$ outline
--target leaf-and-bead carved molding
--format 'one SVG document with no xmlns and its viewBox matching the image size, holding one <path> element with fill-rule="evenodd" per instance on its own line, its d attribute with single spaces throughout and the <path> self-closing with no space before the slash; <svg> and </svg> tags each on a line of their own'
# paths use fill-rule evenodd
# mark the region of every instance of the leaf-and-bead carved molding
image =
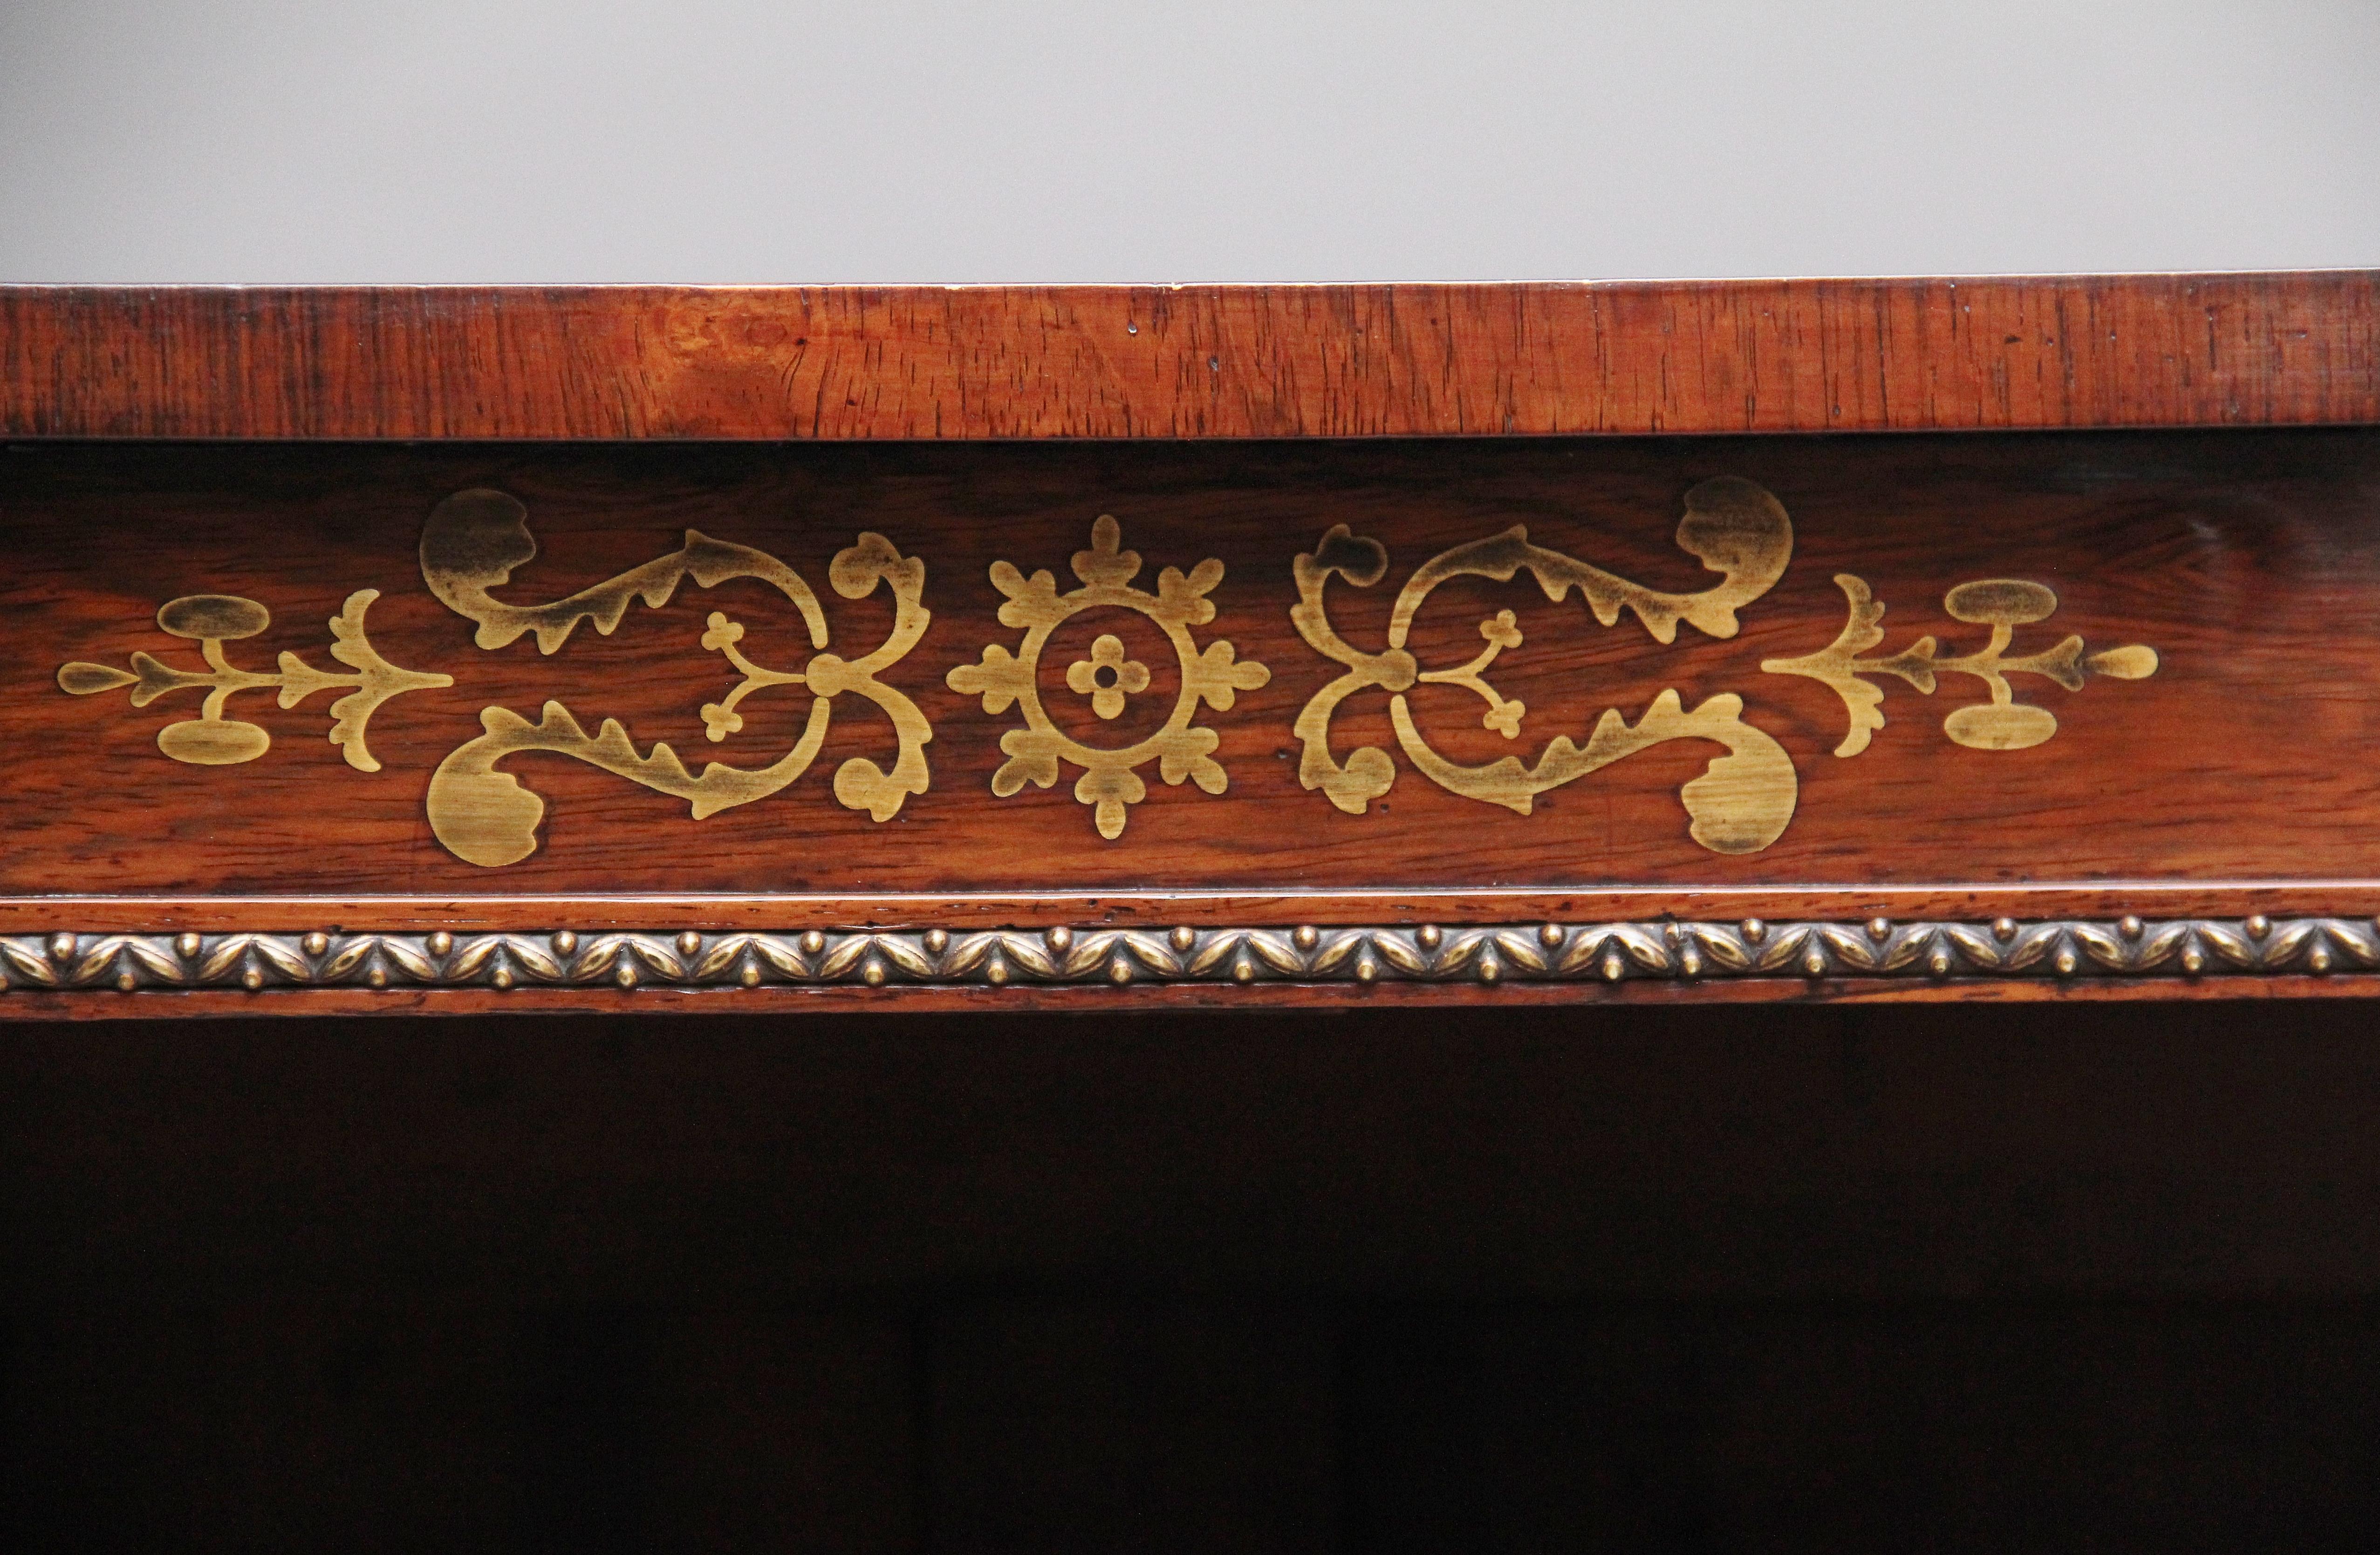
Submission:
<svg viewBox="0 0 2380 1555">
<path fill-rule="evenodd" d="M 783 990 L 1020 989 L 1149 984 L 1257 991 L 1269 985 L 1685 985 L 1776 978 L 1876 986 L 1961 978 L 2054 978 L 2063 981 L 2380 973 L 2380 926 L 2368 919 L 2250 917 L 2244 918 L 2000 920 L 1713 922 L 1689 918 L 1580 923 L 1102 929 L 796 932 L 552 932 L 55 934 L 0 937 L 0 993 L 114 990 L 121 992 L 240 990 L 264 997 L 298 990 L 568 990 L 598 988 L 717 991 Z"/>
<path fill-rule="evenodd" d="M 548 700 L 537 723 L 499 706 L 482 711 L 483 735 L 449 753 L 431 778 L 427 808 L 435 835 L 457 856 L 486 867 L 515 863 L 535 852 L 544 802 L 497 764 L 525 751 L 562 754 L 688 802 L 696 820 L 770 796 L 796 781 L 810 767 L 826 737 L 832 699 L 848 692 L 874 702 L 892 721 L 899 749 L 891 771 L 857 756 L 842 763 L 832 785 L 838 801 L 881 822 L 896 815 L 907 796 L 928 791 L 929 723 L 906 695 L 876 678 L 916 646 L 930 617 L 921 602 L 926 567 L 872 531 L 835 556 L 827 575 L 837 594 L 856 601 L 884 584 L 894 597 L 895 620 L 885 643 L 857 661 L 829 653 L 830 628 L 816 594 L 796 572 L 769 553 L 687 530 L 683 547 L 571 596 L 537 606 L 504 602 L 490 594 L 538 553 L 523 504 L 502 492 L 473 489 L 445 499 L 431 514 L 419 546 L 422 575 L 431 591 L 452 610 L 478 623 L 477 646 L 496 650 L 532 632 L 541 654 L 555 654 L 585 620 L 608 636 L 639 598 L 650 609 L 666 604 L 683 579 L 707 589 L 733 579 L 757 579 L 778 589 L 798 610 L 816 650 L 799 672 L 774 671 L 754 663 L 740 650 L 744 628 L 722 613 L 710 613 L 700 647 L 722 655 L 741 678 L 722 699 L 701 708 L 708 737 L 716 743 L 743 726 L 737 706 L 755 690 L 802 685 L 814 696 L 804 731 L 789 751 L 764 768 L 741 768 L 710 761 L 697 777 L 666 743 L 639 753 L 621 723 L 607 717 L 591 737 L 563 702 Z"/>
<path fill-rule="evenodd" d="M 1603 629 L 1631 614 L 1658 646 L 1681 651 L 1679 626 L 1724 639 L 1785 575 L 1794 550 L 1792 522 L 1779 500 L 1752 480 L 1719 477 L 1688 490 L 1674 541 L 1719 580 L 1698 592 L 1669 593 L 1536 542 L 1518 525 L 1439 552 L 1401 584 L 1378 650 L 1352 643 L 1330 619 L 1329 583 L 1372 589 L 1389 574 L 1388 548 L 1340 523 L 1286 569 L 1298 597 L 1288 616 L 1302 639 L 1342 672 L 1311 695 L 1293 722 L 1300 783 L 1350 816 L 1363 817 L 1397 782 L 1397 759 L 1376 746 L 1333 754 L 1330 723 L 1350 698 L 1383 692 L 1399 751 L 1425 778 L 1453 794 L 1530 816 L 1537 796 L 1654 746 L 1686 740 L 1721 748 L 1679 792 L 1694 842 L 1724 856 L 1760 852 L 1789 828 L 1799 796 L 1794 759 L 1729 690 L 1688 709 L 1677 689 L 1662 689 L 1636 719 L 1607 708 L 1581 743 L 1557 734 L 1536 756 L 1467 765 L 1446 757 L 1426 735 L 1407 695 L 1419 684 L 1459 686 L 1481 699 L 1484 727 L 1517 741 L 1529 711 L 1490 680 L 1499 657 L 1523 642 L 1515 612 L 1500 609 L 1477 626 L 1484 647 L 1464 662 L 1426 668 L 1410 644 L 1416 620 L 1434 589 L 1457 577 L 1509 583 L 1526 571 L 1553 604 L 1576 592 Z M 532 635 L 541 654 L 557 655 L 584 623 L 609 636 L 635 603 L 662 608 L 686 581 L 704 589 L 742 578 L 772 586 L 795 609 L 814 651 L 797 671 L 771 667 L 747 654 L 744 624 L 712 611 L 698 642 L 737 678 L 698 712 L 712 743 L 742 731 L 747 700 L 780 687 L 804 686 L 813 699 L 793 747 L 764 766 L 706 762 L 698 775 L 664 742 L 640 751 L 618 719 L 603 718 L 592 735 L 562 700 L 547 699 L 536 722 L 501 705 L 481 710 L 480 735 L 454 747 L 427 779 L 426 807 L 434 835 L 457 857 L 484 867 L 513 865 L 536 852 L 546 805 L 505 762 L 537 754 L 567 757 L 686 802 L 697 821 L 781 793 L 817 760 L 837 697 L 871 701 L 889 719 L 897 747 L 890 768 L 856 755 L 841 763 L 832 787 L 837 801 L 883 823 L 929 788 L 929 721 L 908 695 L 885 679 L 926 633 L 926 564 L 871 530 L 832 558 L 827 580 L 847 601 L 889 589 L 893 621 L 881 645 L 856 660 L 832 652 L 821 600 L 799 573 L 770 552 L 686 530 L 683 546 L 567 597 L 532 604 L 495 597 L 539 552 L 525 506 L 509 493 L 480 488 L 450 495 L 429 515 L 418 550 L 422 579 L 434 598 L 477 625 L 475 645 L 493 652 Z M 1001 559 L 989 571 L 1001 625 L 1024 634 L 1014 649 L 994 641 L 943 677 L 993 718 L 1016 712 L 989 786 L 1001 798 L 1080 771 L 1073 791 L 1103 839 L 1121 840 L 1152 760 L 1165 784 L 1225 793 L 1220 734 L 1201 715 L 1233 713 L 1239 694 L 1269 685 L 1270 669 L 1196 631 L 1218 622 L 1222 561 L 1161 569 L 1154 591 L 1135 585 L 1143 566 L 1113 516 L 1100 516 L 1071 565 L 1078 588 Z M 1991 628 L 1982 647 L 1950 654 L 1930 635 L 1881 657 L 1883 607 L 1861 577 L 1841 574 L 1850 618 L 1832 644 L 1810 655 L 1763 660 L 1764 672 L 1819 680 L 1842 699 L 1850 726 L 1835 755 L 1856 757 L 1883 725 L 1881 677 L 1894 677 L 1929 696 L 1946 674 L 1980 681 L 1989 700 L 1954 709 L 1943 722 L 1950 740 L 1973 750 L 2022 750 L 2051 739 L 2059 725 L 2048 709 L 2017 700 L 2010 676 L 2031 675 L 2079 691 L 2092 674 L 2140 680 L 2158 670 L 2158 653 L 2140 644 L 2087 652 L 2080 636 L 2030 654 L 2011 655 L 2016 632 L 2054 613 L 2058 597 L 2040 582 L 1989 578 L 1951 588 L 1943 607 L 1954 621 Z M 189 765 L 234 765 L 263 755 L 272 738 L 261 726 L 225 716 L 231 697 L 273 687 L 285 710 L 319 690 L 342 686 L 330 737 L 357 770 L 378 771 L 364 734 L 374 710 L 404 692 L 454 685 L 449 675 L 396 668 L 365 636 L 368 588 L 331 620 L 332 655 L 354 673 L 326 673 L 285 651 L 276 674 L 237 669 L 224 646 L 267 629 L 265 606 L 234 595 L 188 595 L 159 610 L 159 627 L 199 645 L 205 671 L 176 669 L 135 651 L 129 671 L 77 661 L 57 672 L 61 687 L 81 697 L 129 686 L 136 708 L 182 689 L 206 691 L 198 717 L 168 724 L 158 737 L 164 753 Z M 1044 672 L 1108 723 L 1155 685 L 1151 669 L 1109 633 L 1063 667 L 1042 662 L 1054 633 L 1086 612 L 1132 612 L 1156 626 L 1177 660 L 1178 689 L 1160 728 L 1130 743 L 1097 745 L 1062 729 L 1044 703 Z"/>
</svg>

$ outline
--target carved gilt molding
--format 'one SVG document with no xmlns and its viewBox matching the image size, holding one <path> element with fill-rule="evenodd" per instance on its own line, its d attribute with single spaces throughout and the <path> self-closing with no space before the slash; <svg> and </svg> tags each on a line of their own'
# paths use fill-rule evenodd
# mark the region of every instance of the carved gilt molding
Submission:
<svg viewBox="0 0 2380 1555">
<path fill-rule="evenodd" d="M 0 982 L 8 990 L 122 990 L 395 989 L 512 989 L 525 986 L 699 989 L 852 985 L 883 989 L 1022 985 L 1694 982 L 1743 978 L 1866 979 L 2191 978 L 2380 971 L 2380 926 L 2366 918 L 2239 918 L 1948 921 L 1632 922 L 1434 927 L 1296 927 L 796 932 L 307 933 L 56 934 L 0 937 Z"/>
</svg>

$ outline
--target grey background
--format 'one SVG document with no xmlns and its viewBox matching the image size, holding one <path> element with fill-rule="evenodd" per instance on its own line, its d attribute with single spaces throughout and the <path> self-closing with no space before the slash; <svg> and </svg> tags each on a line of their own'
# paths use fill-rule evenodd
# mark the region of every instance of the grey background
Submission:
<svg viewBox="0 0 2380 1555">
<path fill-rule="evenodd" d="M 1133 281 L 1600 277 L 2380 265 L 2380 0 L 1948 0 L 1936 4 L 1554 3 L 979 4 L 447 0 L 374 6 L 236 0 L 0 0 L 0 280 L 56 282 Z"/>
</svg>

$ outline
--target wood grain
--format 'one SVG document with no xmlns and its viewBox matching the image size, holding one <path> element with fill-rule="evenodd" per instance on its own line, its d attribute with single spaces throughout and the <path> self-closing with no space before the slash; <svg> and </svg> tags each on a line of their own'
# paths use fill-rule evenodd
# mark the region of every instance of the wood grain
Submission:
<svg viewBox="0 0 2380 1555">
<path fill-rule="evenodd" d="M 2380 705 L 2367 692 L 2380 588 L 2380 434 L 2322 431 L 1972 438 L 1580 440 L 934 447 L 294 449 L 34 445 L 0 459 L 13 559 L 0 599 L 8 897 L 102 897 L 30 929 L 123 927 L 127 902 L 180 914 L 208 897 L 301 899 L 316 920 L 357 929 L 496 917 L 492 902 L 519 897 L 510 926 L 549 928 L 572 898 L 614 921 L 633 911 L 749 926 L 781 897 L 785 917 L 855 923 L 1427 921 L 1626 916 L 1838 917 L 1856 899 L 1893 916 L 2379 910 L 2380 806 L 2352 753 L 2380 738 Z M 829 779 L 846 757 L 889 759 L 890 726 L 872 710 L 839 711 L 817 768 L 781 795 L 696 822 L 683 802 L 558 756 L 510 759 L 548 806 L 539 850 L 516 865 L 481 869 L 444 849 L 425 823 L 427 777 L 494 706 L 533 715 L 548 698 L 699 759 L 763 765 L 787 747 L 809 704 L 798 686 L 747 702 L 747 728 L 714 746 L 695 714 L 733 678 L 698 642 L 710 611 L 732 611 L 761 662 L 799 663 L 783 601 L 753 583 L 694 589 L 544 656 L 527 638 L 492 652 L 423 587 L 414 552 L 427 514 L 449 492 L 485 484 L 520 495 L 543 548 L 509 594 L 547 599 L 672 550 L 688 528 L 777 553 L 813 577 L 865 528 L 926 562 L 929 631 L 889 675 L 931 720 L 931 786 L 883 824 L 836 802 Z M 1497 684 L 1532 709 L 1523 739 L 1503 741 L 1460 686 L 1420 686 L 1414 702 L 1435 741 L 1461 760 L 1526 755 L 1678 688 L 1689 705 L 1734 693 L 1793 759 L 1800 793 L 1791 826 L 1765 851 L 1728 856 L 1695 844 L 1678 793 L 1718 747 L 1678 740 L 1545 794 L 1526 817 L 1445 791 L 1409 767 L 1369 814 L 1344 815 L 1299 783 L 1294 716 L 1336 671 L 1293 629 L 1291 559 L 1342 521 L 1389 546 L 1392 577 L 1367 590 L 1335 584 L 1334 618 L 1353 640 L 1378 641 L 1394 581 L 1439 550 L 1527 520 L 1533 539 L 1665 587 L 1695 587 L 1699 567 L 1671 544 L 1682 492 L 1718 473 L 1761 480 L 1794 516 L 1794 562 L 1729 640 L 1688 629 L 1663 648 L 1629 616 L 1609 629 L 1531 583 L 1464 579 L 1436 593 L 1413 641 L 1434 662 L 1470 657 L 1484 616 L 1512 607 L 1526 639 L 1495 666 Z M 999 621 L 994 561 L 1064 572 L 1099 513 L 1115 513 L 1147 571 L 1226 563 L 1202 642 L 1226 638 L 1273 678 L 1200 721 L 1220 734 L 1226 793 L 1150 783 L 1119 841 L 1100 839 L 1072 784 L 992 794 L 1013 716 L 991 715 L 945 676 L 1020 634 Z M 256 762 L 203 769 L 164 759 L 156 732 L 197 699 L 63 695 L 60 663 L 197 655 L 152 623 L 159 602 L 195 590 L 243 593 L 272 607 L 271 631 L 231 646 L 240 662 L 323 650 L 323 620 L 362 587 L 377 588 L 371 642 L 397 663 L 456 679 L 388 702 L 370 728 L 382 771 L 356 772 L 328 743 L 324 698 L 285 712 L 245 693 L 275 744 Z M 1873 584 L 1894 650 L 1924 632 L 1972 649 L 1983 634 L 1943 614 L 1944 590 L 1979 577 L 2049 582 L 2061 602 L 2020 645 L 2149 643 L 2166 661 L 2152 680 L 2020 687 L 2061 719 L 2056 738 L 2031 750 L 1975 752 L 1946 738 L 1943 715 L 1983 693 L 1961 678 L 1928 697 L 1892 682 L 1873 747 L 1839 759 L 1846 710 L 1826 686 L 1759 666 L 1831 641 L 1845 620 L 1839 571 Z M 1139 617 L 1111 611 L 1054 641 L 1048 684 L 1103 630 L 1170 676 L 1172 653 Z M 837 645 L 873 646 L 888 614 L 881 598 L 828 601 Z M 1395 742 L 1380 694 L 1338 715 L 1335 748 Z"/>
<path fill-rule="evenodd" d="M 200 1021 L 12 1027 L 0 1043 L 0 1300 L 88 1305 L 436 1294 L 455 1302 L 793 1300 L 838 1293 L 884 1306 L 1014 1290 L 1468 1292 L 1508 1300 L 1567 1291 L 1673 1297 L 2171 1295 L 2329 1298 L 2380 1294 L 2380 1059 L 2367 1003 L 1930 1007 L 1565 1007 L 1163 1012 L 1113 996 L 1084 1014 L 801 1014 L 641 1021 L 595 1016 Z"/>
<path fill-rule="evenodd" d="M 1955 1525 L 1949 1548 L 2183 1548 L 2357 1549 L 2374 1520 L 2371 1462 L 2380 1433 L 2379 1057 L 2362 1007 L 2095 1007 L 2062 1018 L 1990 1009 L 1441 1010 L 1245 1016 L 257 1021 L 13 1028 L 0 1046 L 0 1200 L 9 1364 L 0 1527 L 11 1549 L 183 1548 L 200 1514 L 213 1546 L 243 1549 L 1111 1549 L 1148 1525 L 1274 1529 L 1290 1491 L 1338 1498 L 1344 1521 L 1317 1549 L 1898 1548 L 1912 1527 Z"/>
<path fill-rule="evenodd" d="M 1998 882 L 1898 887 L 1859 883 L 1548 890 L 1420 885 L 1394 891 L 1331 890 L 1247 892 L 1184 890 L 826 893 L 771 891 L 631 894 L 613 892 L 552 893 L 261 894 L 189 891 L 120 895 L 68 891 L 0 895 L 0 934 L 201 931 L 296 933 L 337 928 L 382 932 L 503 930 L 534 932 L 796 932 L 808 929 L 969 931 L 1001 927 L 1166 929 L 1175 927 L 1496 925 L 1583 924 L 1663 920 L 1859 922 L 1863 920 L 1985 922 L 2003 914 L 2025 922 L 2153 917 L 2333 917 L 2365 919 L 2380 913 L 2380 876 L 2275 881 L 2121 881 L 2097 884 Z"/>
<path fill-rule="evenodd" d="M 1028 438 L 1234 438 L 2250 426 L 2373 423 L 2380 414 L 2380 272 L 1748 282 L 1143 287 L 929 287 L 168 288 L 0 287 L 0 436 L 18 438 L 948 440 Z"/>
</svg>

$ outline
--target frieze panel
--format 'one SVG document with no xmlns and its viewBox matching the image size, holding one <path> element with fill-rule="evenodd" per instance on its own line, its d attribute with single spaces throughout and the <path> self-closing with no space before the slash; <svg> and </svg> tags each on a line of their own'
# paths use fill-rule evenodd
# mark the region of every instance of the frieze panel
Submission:
<svg viewBox="0 0 2380 1555">
<path fill-rule="evenodd" d="M 1359 818 L 1395 785 L 1396 762 L 1378 746 L 1332 754 L 1331 718 L 1352 696 L 1384 691 L 1399 747 L 1416 770 L 1448 792 L 1529 816 L 1538 796 L 1637 752 L 1677 740 L 1723 747 L 1680 792 L 1694 843 L 1722 856 L 1755 853 L 1774 844 L 1791 820 L 1799 794 L 1794 759 L 1731 689 L 1686 707 L 1678 689 L 1662 688 L 1634 722 L 1607 707 L 1582 744 L 1556 734 L 1533 762 L 1510 754 L 1482 765 L 1451 759 L 1425 736 L 1406 694 L 1421 684 L 1462 686 L 1484 701 L 1483 727 L 1517 741 L 1529 710 L 1488 678 L 1500 654 L 1524 641 L 1512 608 L 1478 622 L 1485 646 L 1466 662 L 1426 669 L 1408 643 L 1416 619 L 1439 586 L 1463 577 L 1508 583 L 1525 572 L 1557 606 L 1573 591 L 1603 628 L 1631 613 L 1656 645 L 1675 645 L 1682 624 L 1720 640 L 1789 572 L 1793 525 L 1778 497 L 1748 479 L 1720 476 L 1685 492 L 1675 543 L 1721 581 L 1695 592 L 1668 593 L 1532 541 L 1524 525 L 1448 548 L 1415 567 L 1396 594 L 1380 651 L 1355 647 L 1331 623 L 1327 584 L 1371 588 L 1390 570 L 1386 546 L 1341 524 L 1232 600 L 1245 613 L 1293 587 L 1289 617 L 1306 647 L 1343 669 L 1295 714 L 1299 783 Z M 827 571 L 836 594 L 854 601 L 886 587 L 895 604 L 883 644 L 856 661 L 827 651 L 831 629 L 817 594 L 796 570 L 767 551 L 688 529 L 682 547 L 566 597 L 533 605 L 495 597 L 539 552 L 523 502 L 496 489 L 449 495 L 430 514 L 419 541 L 420 581 L 443 604 L 476 624 L 476 647 L 497 651 L 529 635 L 544 656 L 560 653 L 582 623 L 609 637 L 634 603 L 665 607 L 684 581 L 707 590 L 741 578 L 768 584 L 795 608 L 814 652 L 800 671 L 769 669 L 746 655 L 744 623 L 713 610 L 698 644 L 742 677 L 699 715 L 711 742 L 745 729 L 741 705 L 755 693 L 798 686 L 812 694 L 806 723 L 792 748 L 760 768 L 710 761 L 698 776 L 666 742 L 640 752 L 624 723 L 607 716 L 591 736 L 561 699 L 546 699 L 537 721 L 498 705 L 480 713 L 482 733 L 452 749 L 426 782 L 425 808 L 437 840 L 459 858 L 486 868 L 516 864 L 537 851 L 545 803 L 500 762 L 528 752 L 565 756 L 687 802 L 696 821 L 778 795 L 807 772 L 826 739 L 833 699 L 846 693 L 877 704 L 899 739 L 892 769 L 855 756 L 837 770 L 834 798 L 882 823 L 931 786 L 931 723 L 906 693 L 887 682 L 927 633 L 926 564 L 872 530 L 835 555 Z M 1024 632 L 1015 650 L 995 641 L 943 677 L 991 718 L 1016 711 L 987 784 L 995 797 L 1053 785 L 1065 767 L 1102 840 L 1123 838 L 1129 808 L 1148 796 L 1140 770 L 1220 796 L 1230 786 L 1205 714 L 1231 715 L 1241 693 L 1267 686 L 1273 673 L 1220 636 L 1202 646 L 1193 629 L 1220 623 L 1221 560 L 1162 568 L 1154 592 L 1134 585 L 1144 566 L 1112 515 L 1100 515 L 1071 565 L 1080 586 L 1061 593 L 1054 574 L 996 560 L 987 571 L 1001 626 Z M 2010 577 L 1960 584 L 1943 601 L 1953 620 L 1991 627 L 1985 647 L 1947 656 L 1930 634 L 1888 658 L 1861 657 L 1883 640 L 1882 606 L 1861 577 L 1840 574 L 1849 621 L 1827 650 L 1762 662 L 1763 672 L 1820 680 L 1841 697 L 1851 725 L 1835 756 L 1857 756 L 1884 723 L 1877 676 L 1896 676 L 1929 696 L 1945 674 L 1982 681 L 1991 700 L 1950 711 L 1943 726 L 1954 743 L 1977 750 L 2023 750 L 2051 738 L 2058 723 L 2047 708 L 2014 699 L 2009 675 L 2037 675 L 2074 692 L 2093 674 L 2140 680 L 2156 673 L 2158 652 L 2140 644 L 2087 653 L 2082 638 L 2011 657 L 2013 632 L 2058 611 L 2047 585 Z M 157 613 L 162 629 L 199 641 L 209 673 L 176 671 L 138 651 L 130 673 L 77 661 L 57 670 L 59 687 L 80 697 L 129 686 L 136 708 L 177 689 L 208 689 L 200 718 L 168 725 L 158 743 L 175 760 L 216 766 L 253 760 L 270 743 L 262 727 L 222 717 L 227 697 L 278 686 L 285 708 L 329 686 L 357 687 L 334 705 L 333 739 L 359 771 L 376 771 L 363 727 L 382 701 L 453 677 L 396 669 L 370 649 L 362 616 L 380 591 L 364 588 L 330 624 L 351 675 L 326 675 L 285 652 L 278 675 L 239 671 L 225 660 L 224 643 L 263 631 L 270 614 L 252 600 L 207 594 L 173 600 Z M 1062 729 L 1044 704 L 1045 654 L 1054 633 L 1079 615 L 1134 613 L 1156 627 L 1173 657 L 1174 698 L 1160 726 L 1126 744 L 1091 743 Z M 1104 632 L 1059 677 L 1099 720 L 1113 721 L 1152 686 L 1151 669 Z"/>
<path fill-rule="evenodd" d="M 36 936 L 1 953 L 22 987 L 177 989 L 456 984 L 455 963 L 420 938 L 450 921 L 478 970 L 525 986 L 596 987 L 547 925 L 612 924 L 623 966 L 650 986 L 834 983 L 878 967 L 887 988 L 1023 982 L 1414 982 L 1782 979 L 2380 972 L 2363 953 L 2380 900 L 2380 783 L 2359 755 L 2380 741 L 2380 431 L 2236 435 L 795 449 L 35 447 L 0 459 L 14 569 L 0 578 L 6 851 L 0 851 L 0 934 L 75 933 L 64 963 Z M 1335 903 L 1310 947 L 1261 903 Z M 2286 957 L 2216 915 L 2238 903 L 2269 910 Z M 1114 954 L 1050 961 L 1043 932 L 1060 922 Z M 650 958 L 689 922 L 709 926 L 695 961 Z M 728 921 L 752 929 L 730 972 L 710 966 Z M 1196 899 L 1191 951 L 1159 928 Z M 1415 937 L 1432 920 L 1465 961 Z"/>
</svg>

